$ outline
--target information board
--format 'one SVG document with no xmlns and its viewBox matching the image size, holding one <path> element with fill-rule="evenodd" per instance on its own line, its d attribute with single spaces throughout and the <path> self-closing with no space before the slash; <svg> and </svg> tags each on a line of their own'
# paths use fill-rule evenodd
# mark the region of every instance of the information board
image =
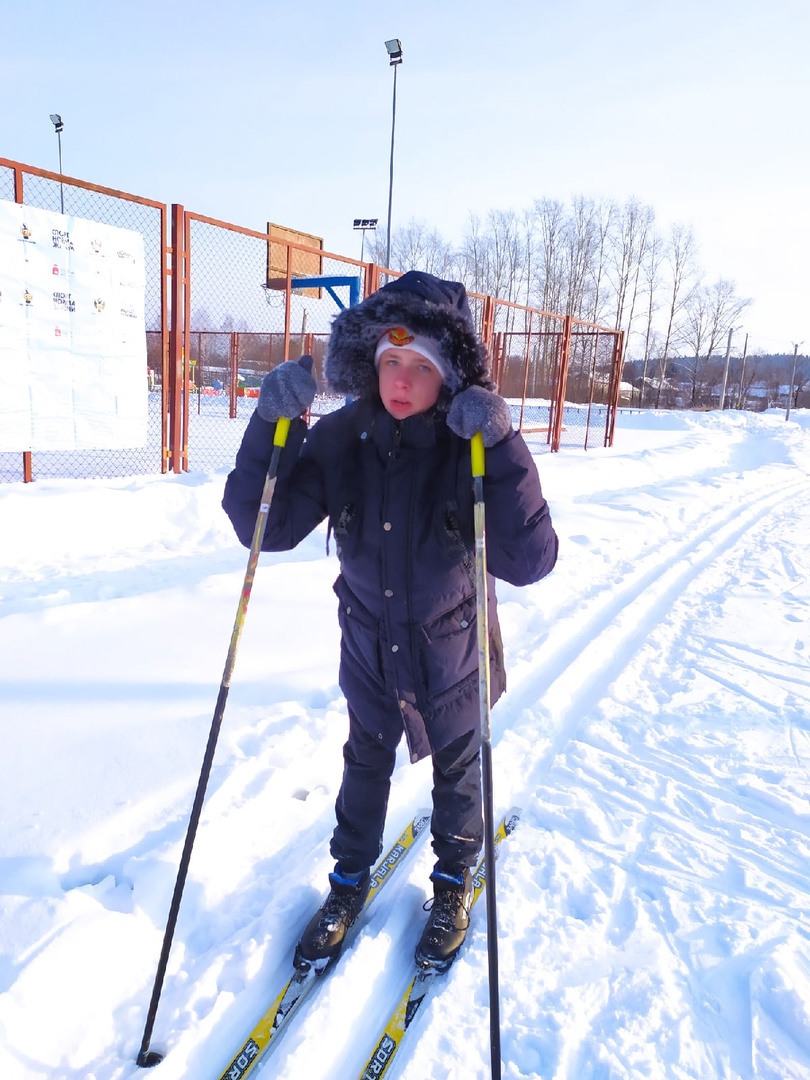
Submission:
<svg viewBox="0 0 810 1080">
<path fill-rule="evenodd" d="M 147 435 L 147 360 L 144 311 L 145 279 L 143 238 L 140 233 L 0 199 L 0 451 L 47 451 L 144 447 Z"/>
</svg>

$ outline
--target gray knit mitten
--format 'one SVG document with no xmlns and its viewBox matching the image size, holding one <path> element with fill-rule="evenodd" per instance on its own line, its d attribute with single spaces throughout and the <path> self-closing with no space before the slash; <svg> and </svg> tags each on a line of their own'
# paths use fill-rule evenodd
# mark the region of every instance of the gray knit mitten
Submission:
<svg viewBox="0 0 810 1080">
<path fill-rule="evenodd" d="M 275 422 L 281 417 L 292 418 L 300 416 L 310 408 L 316 392 L 316 383 L 311 373 L 312 367 L 312 356 L 302 356 L 299 361 L 285 361 L 265 375 L 261 387 L 256 409 L 262 419 L 269 422 Z"/>
<path fill-rule="evenodd" d="M 491 447 L 505 438 L 512 428 L 510 409 L 505 400 L 497 394 L 480 386 L 474 385 L 463 390 L 453 398 L 447 416 L 447 424 L 454 433 L 465 439 L 471 439 L 477 432 L 481 433 L 485 447 Z"/>
</svg>

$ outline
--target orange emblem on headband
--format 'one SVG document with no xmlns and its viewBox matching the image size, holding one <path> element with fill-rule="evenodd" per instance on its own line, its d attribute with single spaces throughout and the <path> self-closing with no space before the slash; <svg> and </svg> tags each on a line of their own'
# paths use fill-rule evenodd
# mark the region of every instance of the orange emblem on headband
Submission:
<svg viewBox="0 0 810 1080">
<path fill-rule="evenodd" d="M 414 335 L 404 327 L 394 327 L 388 333 L 388 339 L 393 345 L 403 347 L 414 341 Z"/>
</svg>

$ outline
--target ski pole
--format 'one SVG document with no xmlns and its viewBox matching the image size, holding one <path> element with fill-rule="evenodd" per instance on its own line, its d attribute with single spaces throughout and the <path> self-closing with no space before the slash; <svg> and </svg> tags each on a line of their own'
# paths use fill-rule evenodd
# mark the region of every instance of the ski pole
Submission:
<svg viewBox="0 0 810 1080">
<path fill-rule="evenodd" d="M 243 628 L 276 480 L 281 452 L 286 443 L 291 421 L 287 418 L 280 418 L 276 423 L 272 454 L 265 481 L 249 554 L 246 571 L 225 665 L 178 871 L 146 1021 L 141 1047 L 137 1057 L 137 1065 L 146 1068 L 154 1067 L 164 1059 L 162 1054 L 149 1048 L 156 1015 L 194 841 L 201 813 L 226 704 L 238 646 Z"/>
<path fill-rule="evenodd" d="M 482 436 L 480 432 L 471 439 L 471 462 L 473 479 L 478 658 L 479 672 L 479 698 L 482 738 L 481 754 L 484 820 L 485 829 L 486 903 L 490 1010 L 491 1077 L 501 1079 L 501 1065 L 497 922 L 491 733 L 490 724 L 490 669 L 486 547 L 485 507 L 483 491 L 483 479 L 485 471 L 485 454 Z"/>
</svg>

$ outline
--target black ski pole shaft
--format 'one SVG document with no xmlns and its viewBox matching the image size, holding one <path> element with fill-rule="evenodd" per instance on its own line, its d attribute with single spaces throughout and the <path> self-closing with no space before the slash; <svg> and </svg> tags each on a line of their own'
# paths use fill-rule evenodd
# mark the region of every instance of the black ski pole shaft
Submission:
<svg viewBox="0 0 810 1080">
<path fill-rule="evenodd" d="M 229 691 L 239 642 L 242 632 L 276 481 L 280 456 L 289 432 L 290 419 L 282 418 L 277 421 L 272 455 L 266 476 L 242 589 L 227 656 L 186 835 L 171 903 L 140 1050 L 137 1057 L 137 1065 L 147 1068 L 154 1067 L 163 1060 L 163 1055 L 149 1048 L 187 874 Z"/>
<path fill-rule="evenodd" d="M 478 432 L 471 441 L 471 459 L 473 480 L 475 541 L 475 556 L 479 689 L 482 741 L 481 756 L 485 843 L 486 889 L 485 894 L 487 925 L 491 1062 L 492 1080 L 501 1080 L 500 1020 L 496 886 L 491 735 L 490 716 L 490 669 L 485 507 L 483 491 L 483 480 L 485 469 L 485 454 L 482 436 Z"/>
</svg>

